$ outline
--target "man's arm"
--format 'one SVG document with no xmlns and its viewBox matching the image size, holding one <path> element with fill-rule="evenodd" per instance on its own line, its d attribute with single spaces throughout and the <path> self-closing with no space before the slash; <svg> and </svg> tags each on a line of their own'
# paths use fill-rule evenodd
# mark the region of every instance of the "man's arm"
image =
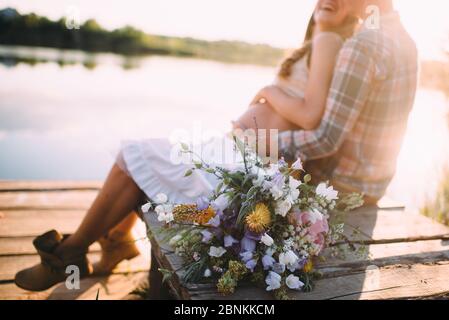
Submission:
<svg viewBox="0 0 449 320">
<path fill-rule="evenodd" d="M 373 84 L 375 69 L 375 64 L 371 55 L 361 40 L 355 38 L 348 41 L 341 50 L 337 62 L 323 118 L 317 130 L 307 131 L 302 130 L 294 132 L 294 143 L 299 156 L 304 160 L 312 160 L 327 157 L 337 152 L 347 135 L 352 130 L 369 95 Z"/>
</svg>

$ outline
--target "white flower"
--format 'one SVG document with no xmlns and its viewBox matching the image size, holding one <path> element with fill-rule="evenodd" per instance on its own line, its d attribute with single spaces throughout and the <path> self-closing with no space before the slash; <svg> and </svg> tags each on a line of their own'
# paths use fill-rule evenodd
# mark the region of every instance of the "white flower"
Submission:
<svg viewBox="0 0 449 320">
<path fill-rule="evenodd" d="M 285 282 L 287 286 L 288 287 L 293 290 L 298 290 L 304 286 L 304 283 L 299 280 L 299 277 L 295 276 L 292 274 L 291 274 L 286 278 Z"/>
<path fill-rule="evenodd" d="M 289 180 L 289 188 L 290 190 L 288 195 L 287 196 L 287 200 L 293 204 L 299 197 L 300 192 L 298 189 L 298 188 L 301 184 L 301 182 L 292 177 L 290 177 Z"/>
<path fill-rule="evenodd" d="M 270 291 L 275 290 L 280 288 L 281 284 L 281 276 L 278 274 L 272 271 L 269 271 L 269 273 L 265 280 L 265 281 L 268 286 L 266 289 L 266 291 Z"/>
<path fill-rule="evenodd" d="M 172 213 L 170 212 L 166 213 L 162 213 L 158 215 L 158 221 L 168 223 L 172 222 L 174 219 L 174 217 Z"/>
<path fill-rule="evenodd" d="M 222 256 L 222 255 L 226 253 L 226 249 L 222 247 L 219 247 L 211 246 L 209 250 L 209 256 L 213 257 L 217 257 L 218 258 Z"/>
<path fill-rule="evenodd" d="M 310 223 L 313 224 L 314 224 L 318 221 L 320 221 L 324 218 L 321 212 L 320 213 L 317 209 L 313 209 L 309 214 Z"/>
<path fill-rule="evenodd" d="M 257 178 L 252 180 L 254 186 L 261 187 L 265 180 L 265 177 L 262 175 L 258 175 Z"/>
<path fill-rule="evenodd" d="M 211 276 L 212 273 L 210 269 L 206 269 L 204 272 L 204 277 L 206 277 L 206 278 Z"/>
<path fill-rule="evenodd" d="M 228 207 L 229 203 L 229 198 L 226 194 L 222 194 L 214 200 L 211 202 L 213 208 L 218 211 L 223 211 Z"/>
<path fill-rule="evenodd" d="M 167 202 L 168 200 L 168 199 L 167 195 L 163 193 L 158 193 L 160 194 L 157 194 L 155 198 L 155 202 L 158 204 L 163 204 Z"/>
<path fill-rule="evenodd" d="M 276 200 L 280 199 L 283 195 L 283 191 L 282 187 L 281 187 L 276 184 L 272 184 L 271 189 L 270 187 L 270 192 L 275 201 Z"/>
<path fill-rule="evenodd" d="M 269 176 L 274 176 L 280 173 L 279 169 L 279 165 L 277 164 L 270 164 L 269 168 L 266 170 L 266 174 Z"/>
<path fill-rule="evenodd" d="M 292 189 L 296 189 L 301 185 L 301 181 L 298 180 L 290 176 L 289 179 L 289 187 Z"/>
<path fill-rule="evenodd" d="M 143 213 L 147 213 L 151 210 L 152 206 L 151 202 L 149 202 L 141 206 L 141 209 Z"/>
<path fill-rule="evenodd" d="M 279 255 L 279 262 L 286 265 L 294 265 L 299 259 L 298 257 L 293 251 L 289 250 L 280 254 Z"/>
<path fill-rule="evenodd" d="M 267 246 L 269 247 L 273 245 L 274 241 L 272 237 L 270 237 L 266 232 L 261 238 L 261 242 Z"/>
<path fill-rule="evenodd" d="M 176 235 L 170 239 L 169 244 L 169 245 L 173 247 L 174 246 L 179 242 L 180 239 L 181 241 L 182 236 L 180 235 Z"/>
<path fill-rule="evenodd" d="M 287 200 L 280 200 L 276 202 L 275 207 L 275 214 L 285 217 L 290 210 L 292 206 L 291 202 Z"/>
<path fill-rule="evenodd" d="M 164 205 L 158 205 L 155 209 L 156 212 L 158 216 L 158 221 L 168 223 L 174 220 L 174 217 L 172 212 L 173 208 L 171 205 L 166 204 Z"/>
<path fill-rule="evenodd" d="M 325 198 L 326 198 L 326 200 L 330 202 L 330 201 L 338 199 L 337 194 L 338 196 L 338 191 L 334 190 L 332 186 L 327 187 L 326 183 L 321 183 L 317 186 L 316 190 L 316 194 L 317 194 Z"/>
<path fill-rule="evenodd" d="M 300 158 L 298 158 L 297 161 L 292 164 L 292 168 L 296 170 L 304 170 L 303 168 L 303 164 Z"/>
<path fill-rule="evenodd" d="M 264 169 L 256 166 L 252 166 L 250 169 L 250 173 L 256 175 L 256 178 L 252 180 L 254 186 L 261 187 L 265 180 L 265 175 L 266 173 Z"/>
</svg>

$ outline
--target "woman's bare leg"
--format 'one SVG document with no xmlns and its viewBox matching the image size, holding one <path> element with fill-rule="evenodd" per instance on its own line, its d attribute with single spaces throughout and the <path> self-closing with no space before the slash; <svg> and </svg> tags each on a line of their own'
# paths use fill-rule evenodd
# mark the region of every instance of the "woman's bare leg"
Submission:
<svg viewBox="0 0 449 320">
<path fill-rule="evenodd" d="M 94 201 L 76 232 L 60 245 L 56 250 L 56 254 L 63 254 L 67 251 L 83 251 L 130 215 L 144 199 L 144 195 L 133 180 L 116 165 L 114 165 L 111 170 L 107 178 L 103 187 Z M 135 218 L 128 218 L 124 223 L 123 228 L 129 228 Z"/>
</svg>

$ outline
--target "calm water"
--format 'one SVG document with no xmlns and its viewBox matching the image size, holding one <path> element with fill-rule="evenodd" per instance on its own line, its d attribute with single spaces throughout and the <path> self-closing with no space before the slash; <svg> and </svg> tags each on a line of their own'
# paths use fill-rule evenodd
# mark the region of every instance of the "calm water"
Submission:
<svg viewBox="0 0 449 320">
<path fill-rule="evenodd" d="M 201 60 L 154 57 L 139 59 L 125 59 L 115 55 L 105 54 L 93 56 L 71 51 L 62 52 L 50 49 L 13 48 L 0 46 L 0 56 L 18 56 L 23 59 L 36 58 L 51 61 L 33 64 L 15 63 L 13 59 L 3 59 L 0 65 L 0 179 L 103 179 L 113 162 L 120 141 L 124 139 L 147 137 L 164 137 L 172 134 L 174 129 L 184 129 L 191 132 L 195 126 L 201 125 L 204 130 L 218 130 L 225 133 L 229 128 L 229 123 L 245 109 L 252 96 L 258 89 L 272 81 L 275 69 L 255 66 L 225 64 Z M 437 92 L 420 90 L 418 94 L 416 104 L 410 119 L 407 135 L 399 160 L 397 174 L 388 191 L 392 197 L 412 205 L 417 205 L 434 192 L 439 172 L 443 166 L 449 164 L 449 108 L 444 96 Z"/>
</svg>

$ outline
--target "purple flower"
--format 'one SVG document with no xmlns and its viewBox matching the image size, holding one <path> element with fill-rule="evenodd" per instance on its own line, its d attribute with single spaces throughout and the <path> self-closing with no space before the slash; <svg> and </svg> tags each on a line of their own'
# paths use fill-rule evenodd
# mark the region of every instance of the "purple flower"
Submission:
<svg viewBox="0 0 449 320">
<path fill-rule="evenodd" d="M 222 240 L 223 236 L 223 230 L 220 228 L 214 227 L 216 228 L 210 228 L 210 229 L 212 233 L 218 240 Z"/>
<path fill-rule="evenodd" d="M 288 166 L 287 162 L 283 159 L 285 158 L 283 156 L 278 162 L 279 167 L 283 167 Z"/>
<path fill-rule="evenodd" d="M 253 272 L 255 267 L 257 266 L 257 260 L 253 259 L 252 259 L 248 261 L 247 261 L 245 265 L 251 272 Z"/>
<path fill-rule="evenodd" d="M 206 230 L 202 230 L 204 231 L 201 231 L 202 237 L 203 235 L 202 241 L 203 243 L 207 243 L 210 242 L 213 236 L 214 235 L 210 232 Z"/>
<path fill-rule="evenodd" d="M 221 219 L 223 216 L 224 215 L 222 210 L 215 210 L 217 217 L 218 215 Z"/>
<path fill-rule="evenodd" d="M 272 183 L 280 188 L 282 188 L 285 182 L 285 178 L 283 174 L 279 172 L 278 172 L 273 176 L 272 181 Z"/>
<path fill-rule="evenodd" d="M 272 267 L 272 270 L 278 274 L 280 274 L 284 273 L 286 268 L 285 264 L 279 263 L 274 263 Z"/>
<path fill-rule="evenodd" d="M 220 224 L 220 217 L 219 215 L 215 215 L 214 217 L 209 220 L 207 224 L 214 227 L 218 227 Z"/>
<path fill-rule="evenodd" d="M 253 253 L 251 252 L 246 251 L 241 253 L 240 252 L 240 256 L 242 260 L 242 261 L 246 263 L 247 262 L 253 258 Z"/>
<path fill-rule="evenodd" d="M 213 200 L 211 204 L 213 208 L 217 211 L 219 210 L 222 211 L 226 209 L 229 205 L 229 201 L 230 201 L 229 197 L 225 194 L 222 194 L 219 196 L 214 200 Z"/>
<path fill-rule="evenodd" d="M 247 237 L 246 238 L 246 234 L 242 239 L 240 243 L 241 243 L 241 250 L 244 251 L 254 252 L 256 248 L 256 241 Z"/>
<path fill-rule="evenodd" d="M 273 184 L 271 181 L 264 181 L 262 185 L 262 190 L 265 191 L 270 190 L 272 188 Z"/>
<path fill-rule="evenodd" d="M 287 267 L 287 269 L 291 272 L 293 272 L 300 268 L 299 261 L 297 261 L 293 264 L 289 264 Z"/>
<path fill-rule="evenodd" d="M 210 204 L 209 199 L 206 197 L 202 196 L 198 198 L 196 202 L 197 208 L 199 210 L 204 210 L 208 208 Z"/>
<path fill-rule="evenodd" d="M 272 267 L 275 262 L 275 260 L 272 256 L 268 255 L 264 255 L 262 258 L 262 263 L 265 271 Z"/>
<path fill-rule="evenodd" d="M 262 237 L 262 233 L 256 233 L 249 230 L 245 230 L 245 234 L 244 235 L 245 237 L 255 241 L 260 241 Z"/>
<path fill-rule="evenodd" d="M 230 235 L 226 235 L 224 238 L 224 247 L 230 247 L 234 245 L 234 244 L 240 242 L 234 238 Z"/>
<path fill-rule="evenodd" d="M 305 265 L 306 264 L 308 259 L 305 257 L 301 257 L 300 259 L 299 257 L 298 264 L 298 269 L 302 269 Z"/>
</svg>

